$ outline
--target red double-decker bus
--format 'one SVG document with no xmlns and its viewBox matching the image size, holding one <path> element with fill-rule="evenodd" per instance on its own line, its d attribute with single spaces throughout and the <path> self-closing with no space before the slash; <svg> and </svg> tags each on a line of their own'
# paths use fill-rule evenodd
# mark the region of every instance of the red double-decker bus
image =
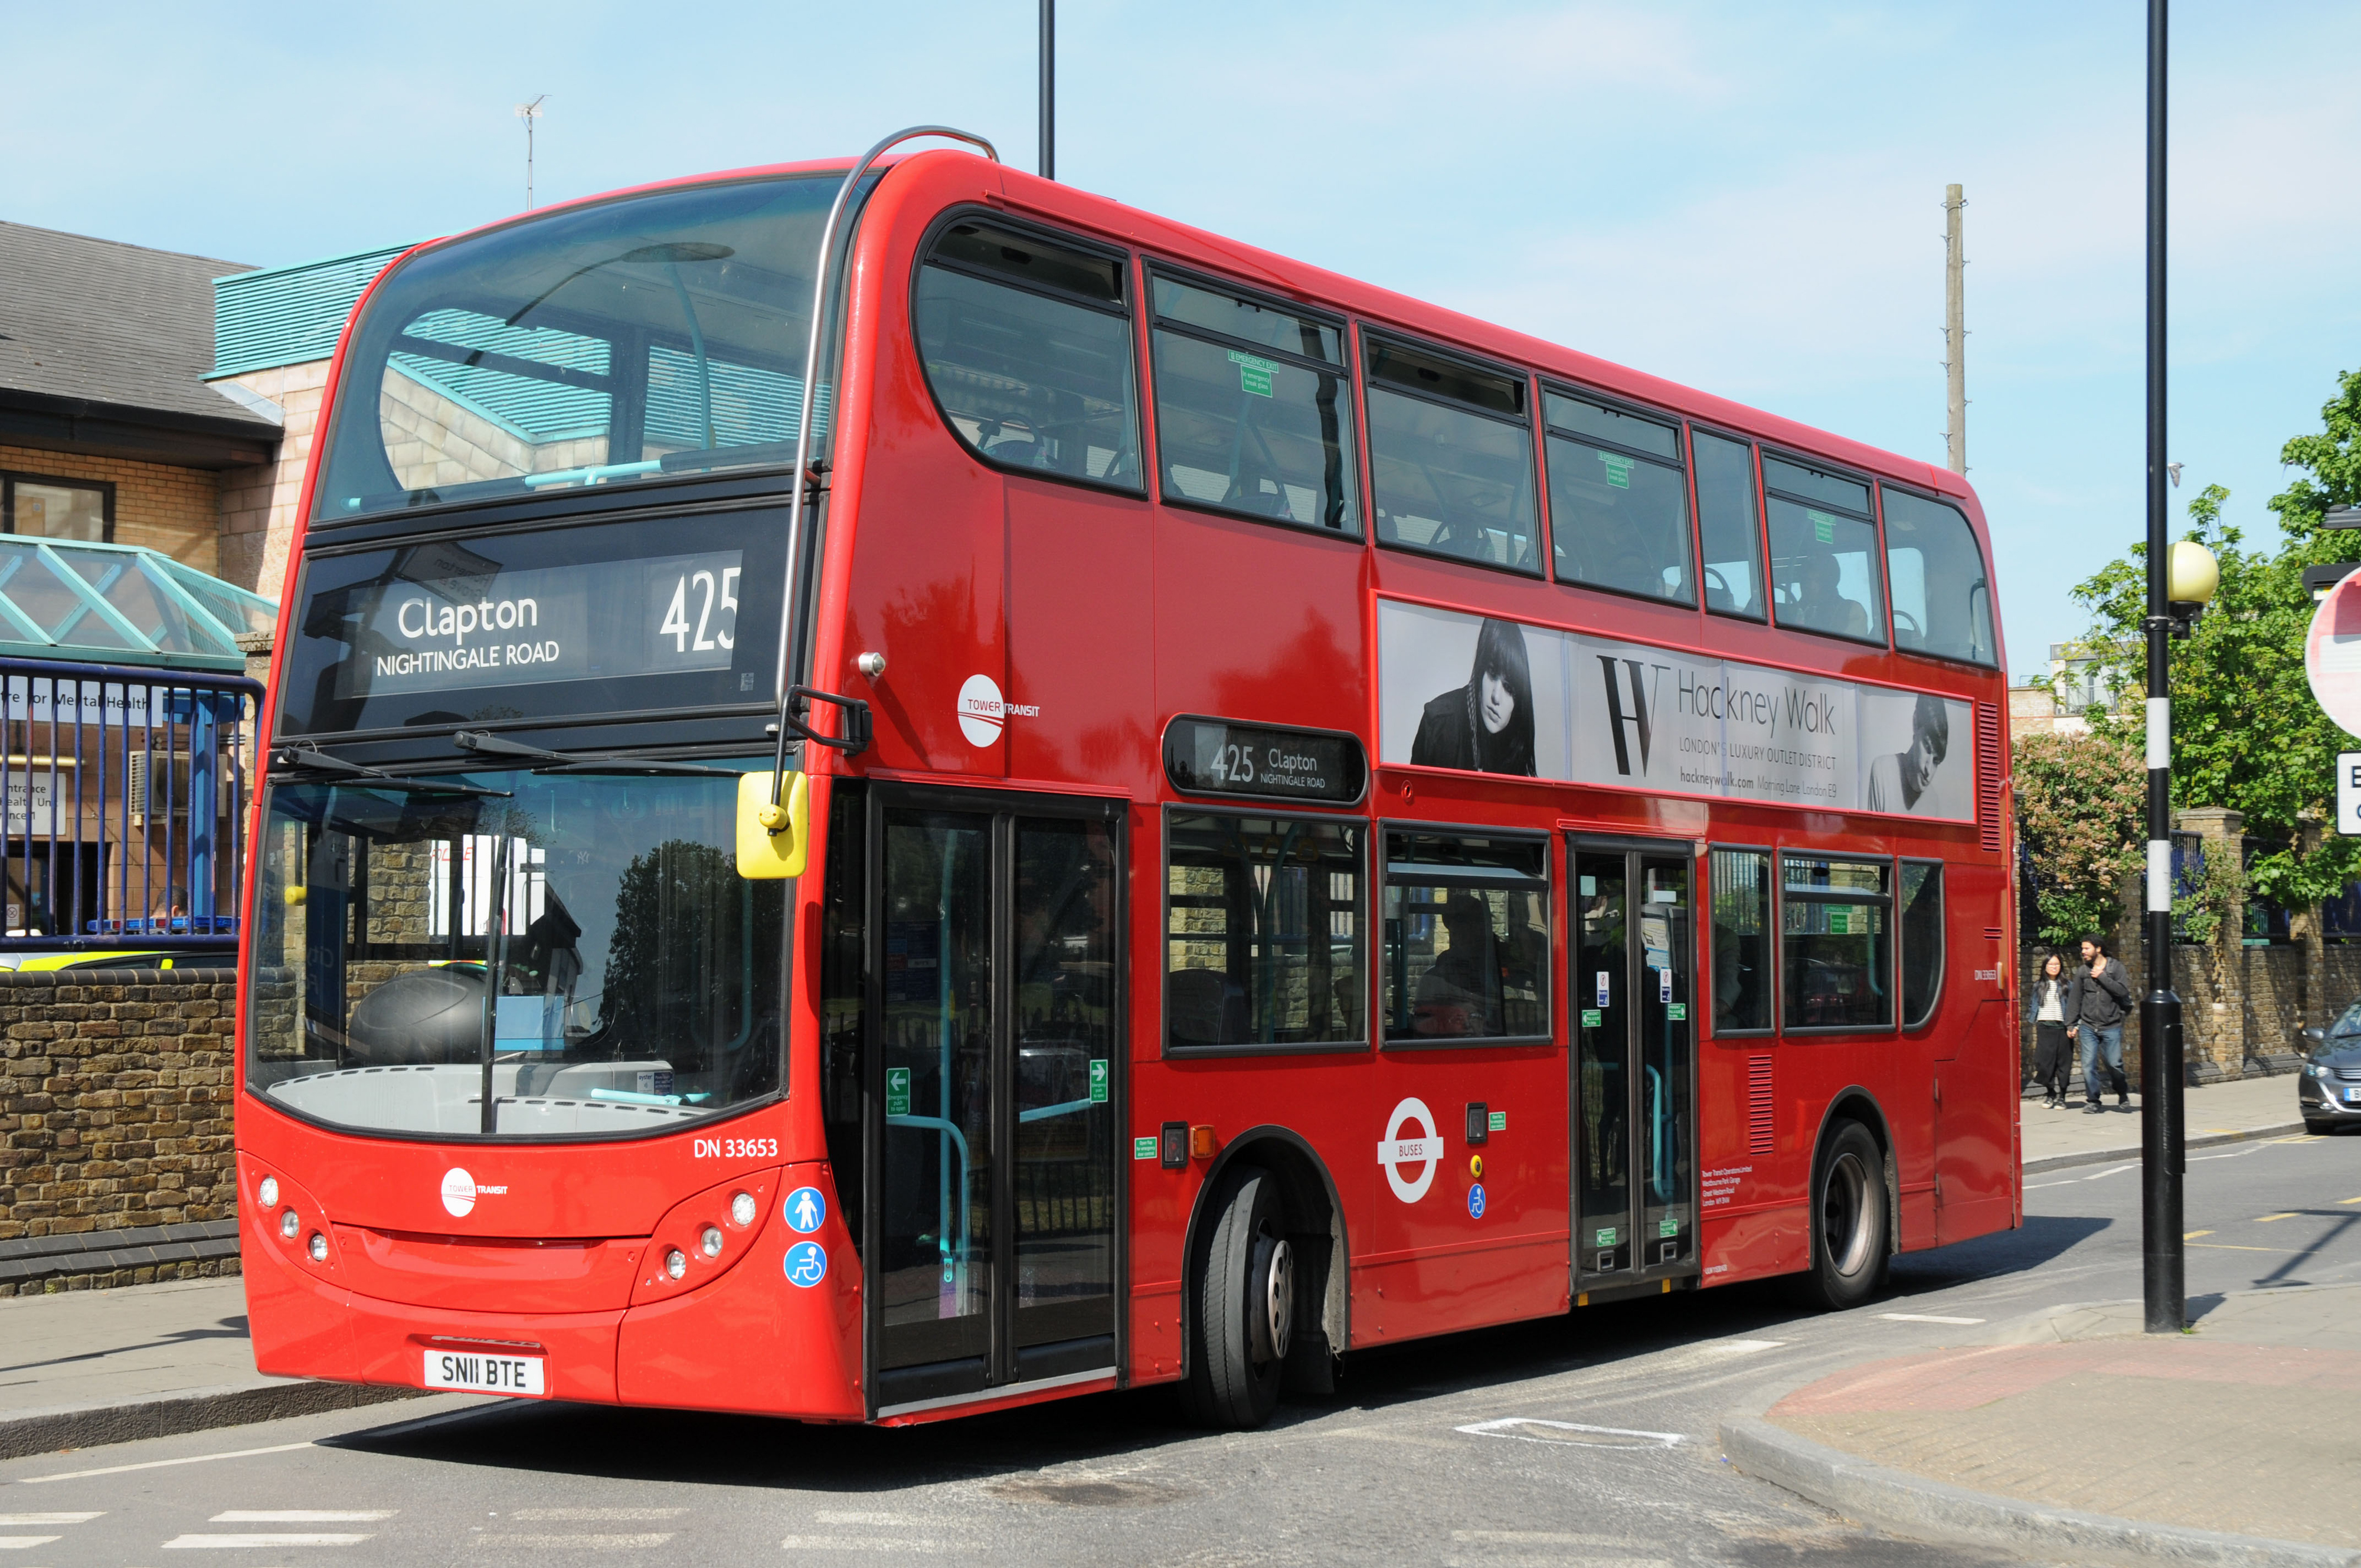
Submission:
<svg viewBox="0 0 2361 1568">
<path fill-rule="evenodd" d="M 947 149 L 708 176 L 555 207 L 412 250 L 371 286 L 339 345 L 278 635 L 247 921 L 237 1132 L 244 1268 L 261 1368 L 321 1378 L 842 1420 L 912 1421 L 1126 1386 L 1175 1383 L 1203 1420 L 1245 1426 L 1356 1348 L 1781 1274 L 1841 1308 L 1875 1291 L 1891 1255 L 2014 1225 L 2019 1208 L 2003 675 L 1981 510 L 1958 477 Z"/>
</svg>

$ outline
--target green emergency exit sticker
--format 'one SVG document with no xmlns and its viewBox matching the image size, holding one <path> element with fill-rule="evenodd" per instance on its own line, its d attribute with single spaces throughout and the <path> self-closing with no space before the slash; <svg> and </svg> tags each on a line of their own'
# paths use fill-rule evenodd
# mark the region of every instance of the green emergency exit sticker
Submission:
<svg viewBox="0 0 2361 1568">
<path fill-rule="evenodd" d="M 1852 912 L 1842 907 L 1830 907 L 1826 910 L 1827 931 L 1830 934 L 1842 935 L 1852 934 L 1850 930 Z"/>
<path fill-rule="evenodd" d="M 1134 1141 L 1134 1160 L 1155 1160 L 1159 1156 L 1159 1138 L 1155 1135 L 1137 1136 Z"/>
<path fill-rule="evenodd" d="M 1109 1100 L 1109 1062 L 1105 1059 L 1092 1059 L 1089 1063 L 1090 1101 L 1093 1103 L 1104 1103 Z"/>
<path fill-rule="evenodd" d="M 1686 1022 L 1686 1005 L 1682 1003 L 1667 1003 L 1667 1019 L 1672 1022 Z"/>
<path fill-rule="evenodd" d="M 1273 362 L 1232 350 L 1227 353 L 1228 359 L 1240 367 L 1241 389 L 1246 393 L 1268 398 L 1273 396 L 1272 374 L 1277 367 Z"/>
<path fill-rule="evenodd" d="M 1612 1246 L 1616 1242 L 1618 1232 L 1617 1227 L 1603 1227 L 1596 1232 L 1594 1245 L 1601 1247 Z"/>
<path fill-rule="evenodd" d="M 887 1069 L 886 1078 L 887 1115 L 908 1115 L 911 1110 L 910 1070 L 906 1068 L 892 1068 Z"/>
<path fill-rule="evenodd" d="M 1607 481 L 1611 488 L 1630 488 L 1631 461 L 1625 457 L 1601 453 L 1599 456 L 1604 466 Z"/>
<path fill-rule="evenodd" d="M 1488 1130 L 1491 1132 L 1504 1132 L 1507 1127 L 1507 1113 L 1502 1111 L 1488 1112 Z"/>
<path fill-rule="evenodd" d="M 1668 1218 L 1659 1221 L 1659 1238 L 1669 1238 L 1678 1236 L 1679 1225 L 1676 1220 Z"/>
<path fill-rule="evenodd" d="M 1833 542 L 1834 528 L 1837 519 L 1831 515 L 1819 511 L 1807 510 L 1807 516 L 1813 524 L 1817 542 L 1822 543 L 1829 543 Z"/>
<path fill-rule="evenodd" d="M 1581 1014 L 1582 1026 L 1586 1028 L 1596 1028 L 1603 1026 L 1602 1009 L 1583 1009 Z"/>
</svg>

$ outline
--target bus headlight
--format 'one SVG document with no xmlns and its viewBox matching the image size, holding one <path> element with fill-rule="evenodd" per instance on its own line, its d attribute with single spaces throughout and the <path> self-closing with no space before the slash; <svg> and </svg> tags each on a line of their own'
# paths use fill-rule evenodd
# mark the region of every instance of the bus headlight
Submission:
<svg viewBox="0 0 2361 1568">
<path fill-rule="evenodd" d="M 741 1228 L 750 1227 L 755 1221 L 758 1212 L 757 1201 L 752 1194 L 741 1191 L 733 1196 L 730 1206 L 731 1220 Z"/>
<path fill-rule="evenodd" d="M 283 1212 L 280 1217 L 280 1227 L 282 1237 L 291 1241 L 295 1238 L 300 1229 L 300 1221 L 296 1212 L 291 1208 Z"/>
<path fill-rule="evenodd" d="M 258 1201 L 266 1210 L 279 1204 L 279 1185 L 274 1177 L 265 1176 L 258 1188 Z"/>
<path fill-rule="evenodd" d="M 700 1239 L 700 1249 L 707 1259 L 718 1258 L 723 1250 L 724 1239 L 722 1232 L 717 1227 L 709 1225 L 703 1230 Z"/>
<path fill-rule="evenodd" d="M 328 1244 L 326 1238 L 323 1233 L 315 1231 L 310 1236 L 307 1248 L 310 1257 L 316 1263 L 324 1262 L 328 1253 Z"/>
<path fill-rule="evenodd" d="M 684 1276 L 686 1266 L 686 1256 L 677 1248 L 668 1249 L 664 1261 L 664 1271 L 670 1279 L 678 1280 Z"/>
</svg>

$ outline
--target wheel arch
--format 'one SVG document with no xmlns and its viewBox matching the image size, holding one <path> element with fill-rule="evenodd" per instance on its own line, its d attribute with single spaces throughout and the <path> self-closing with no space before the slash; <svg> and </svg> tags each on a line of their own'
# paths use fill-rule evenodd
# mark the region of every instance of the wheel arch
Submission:
<svg viewBox="0 0 2361 1568">
<path fill-rule="evenodd" d="M 1333 1357 L 1349 1344 L 1350 1287 L 1346 1220 L 1337 1188 L 1324 1161 L 1301 1135 L 1274 1124 L 1249 1128 L 1227 1142 L 1213 1161 L 1194 1200 L 1185 1234 L 1180 1307 L 1181 1373 L 1184 1381 L 1193 1371 L 1197 1285 L 1213 1219 L 1210 1214 L 1213 1198 L 1234 1166 L 1256 1166 L 1268 1172 L 1277 1183 L 1290 1236 L 1301 1255 L 1305 1238 L 1325 1234 L 1325 1255 L 1319 1268 L 1321 1295 L 1320 1337 L 1299 1333 L 1286 1359 L 1289 1386 L 1323 1393 L 1333 1387 Z"/>
<path fill-rule="evenodd" d="M 1901 1213 L 1897 1157 L 1892 1127 L 1876 1096 L 1863 1085 L 1851 1084 L 1833 1094 L 1823 1113 L 1815 1137 L 1807 1183 L 1807 1204 L 1816 1204 L 1820 1161 L 1837 1123 L 1849 1120 L 1861 1124 L 1879 1146 L 1883 1170 L 1887 1214 L 1886 1250 L 1890 1255 L 1901 1251 Z M 1815 1216 L 1807 1229 L 1815 1256 L 1818 1244 L 1818 1221 Z"/>
</svg>

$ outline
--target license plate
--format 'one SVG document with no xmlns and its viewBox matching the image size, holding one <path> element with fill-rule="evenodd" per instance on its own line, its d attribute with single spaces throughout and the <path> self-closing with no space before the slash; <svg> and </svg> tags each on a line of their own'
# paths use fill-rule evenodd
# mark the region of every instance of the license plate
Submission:
<svg viewBox="0 0 2361 1568">
<path fill-rule="evenodd" d="M 2344 1088 L 2344 1098 L 2346 1102 L 2361 1102 L 2361 1085 Z"/>
<path fill-rule="evenodd" d="M 423 1385 L 426 1388 L 462 1390 L 525 1397 L 547 1397 L 544 1358 L 539 1356 L 428 1349 L 423 1355 Z"/>
</svg>

